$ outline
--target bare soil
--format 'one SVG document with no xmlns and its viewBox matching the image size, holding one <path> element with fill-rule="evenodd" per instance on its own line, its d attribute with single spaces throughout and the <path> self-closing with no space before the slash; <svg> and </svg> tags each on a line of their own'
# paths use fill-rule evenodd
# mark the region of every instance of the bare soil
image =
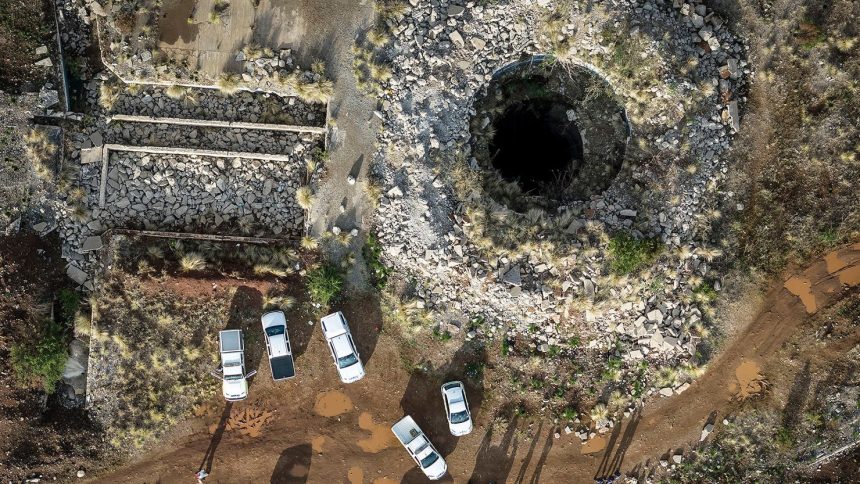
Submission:
<svg viewBox="0 0 860 484">
<path fill-rule="evenodd" d="M 33 65 L 44 56 L 36 56 L 35 50 L 42 45 L 50 46 L 50 32 L 53 25 L 53 17 L 49 12 L 50 5 L 41 1 L 13 0 L 4 0 L 0 5 L 0 89 L 16 93 L 38 90 L 41 85 L 51 74 L 51 69 Z"/>
<path fill-rule="evenodd" d="M 381 443 L 386 426 L 406 412 L 415 415 L 441 453 L 446 456 L 451 472 L 448 482 L 584 482 L 615 471 L 630 472 L 672 450 L 697 443 L 702 428 L 709 420 L 719 422 L 739 405 L 743 397 L 752 398 L 767 385 L 770 390 L 790 384 L 781 349 L 809 317 L 804 302 L 781 283 L 768 292 L 757 315 L 738 331 L 702 378 L 681 395 L 656 401 L 614 428 L 612 433 L 582 445 L 574 435 L 552 436 L 558 430 L 551 422 L 517 417 L 498 405 L 490 362 L 482 386 L 484 395 L 475 394 L 473 385 L 467 386 L 477 426 L 474 433 L 456 440 L 445 429 L 441 399 L 436 388 L 426 388 L 404 369 L 399 338 L 390 331 L 378 331 L 374 298 L 356 296 L 342 306 L 360 345 L 373 341 L 371 352 L 361 348 L 368 374 L 360 383 L 340 385 L 324 342 L 315 325 L 308 345 L 297 357 L 298 378 L 284 383 L 273 383 L 264 364 L 250 386 L 255 403 L 233 403 L 233 409 L 261 405 L 275 416 L 260 427 L 258 437 L 228 429 L 223 411 L 192 419 L 186 426 L 188 431 L 174 436 L 156 450 L 112 474 L 102 476 L 97 482 L 184 482 L 200 467 L 210 467 L 210 482 L 410 482 L 423 482 L 423 478 L 396 442 Z M 860 243 L 827 256 L 832 261 L 836 256 L 844 263 L 837 268 L 822 258 L 795 275 L 809 281 L 809 288 L 818 309 L 826 307 L 843 293 L 843 282 L 860 266 Z M 326 417 L 315 412 L 320 400 L 343 401 L 343 394 L 353 403 L 342 412 Z M 215 398 L 210 405 L 215 409 L 226 406 Z M 291 328 L 308 322 L 291 320 Z"/>
</svg>

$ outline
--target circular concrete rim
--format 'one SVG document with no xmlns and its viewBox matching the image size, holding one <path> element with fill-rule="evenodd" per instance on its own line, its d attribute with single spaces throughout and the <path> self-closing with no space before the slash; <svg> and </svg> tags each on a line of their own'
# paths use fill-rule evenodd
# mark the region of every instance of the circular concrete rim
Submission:
<svg viewBox="0 0 860 484">
<path fill-rule="evenodd" d="M 501 205 L 516 213 L 525 213 L 531 208 L 557 208 L 590 198 L 607 190 L 620 172 L 627 157 L 627 151 L 633 132 L 626 108 L 607 78 L 594 66 L 574 60 L 562 62 L 550 55 L 539 54 L 506 65 L 497 70 L 483 89 L 476 94 L 472 104 L 477 108 L 491 94 L 494 85 L 501 86 L 507 78 L 515 76 L 525 78 L 530 75 L 547 77 L 560 76 L 554 69 L 563 69 L 570 74 L 571 88 L 577 81 L 574 76 L 586 76 L 579 80 L 581 85 L 594 83 L 602 88 L 606 95 L 601 98 L 599 104 L 582 95 L 582 90 L 566 93 L 561 90 L 553 90 L 553 94 L 564 97 L 570 104 L 576 106 L 576 122 L 583 144 L 583 158 L 580 170 L 584 167 L 610 167 L 608 177 L 602 177 L 592 170 L 584 176 L 577 176 L 575 181 L 584 179 L 590 176 L 603 179 L 594 190 L 578 188 L 578 195 L 555 199 L 538 195 L 527 196 L 521 193 L 516 196 L 523 201 L 503 200 L 486 182 L 484 188 L 488 195 Z M 485 180 L 489 179 L 498 186 L 500 180 L 504 186 L 504 180 L 489 160 L 488 148 L 490 137 L 478 132 L 475 127 L 480 114 L 476 108 L 470 124 L 474 156 L 485 175 Z M 603 105 L 613 117 L 607 119 L 592 116 Z M 588 132 L 601 131 L 609 136 L 589 137 Z M 621 129 L 612 128 L 616 115 Z M 607 152 L 614 155 L 609 163 L 605 162 Z M 588 188 L 590 183 L 580 183 Z"/>
</svg>

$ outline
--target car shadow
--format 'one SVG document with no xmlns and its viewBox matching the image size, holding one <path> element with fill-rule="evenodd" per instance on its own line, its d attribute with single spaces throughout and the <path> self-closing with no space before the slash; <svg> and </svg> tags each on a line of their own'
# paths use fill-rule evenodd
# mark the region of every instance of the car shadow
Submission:
<svg viewBox="0 0 860 484">
<path fill-rule="evenodd" d="M 467 341 L 456 352 L 450 362 L 436 370 L 422 371 L 415 371 L 411 376 L 400 404 L 404 414 L 412 416 L 439 452 L 444 456 L 451 455 L 459 439 L 450 433 L 441 392 L 441 385 L 446 382 L 456 380 L 462 381 L 465 387 L 473 422 L 477 419 L 483 400 L 484 393 L 483 380 L 483 370 L 487 359 L 486 348 L 481 344 Z"/>
<path fill-rule="evenodd" d="M 259 290 L 248 286 L 239 286 L 234 293 L 228 312 L 228 321 L 225 329 L 240 329 L 243 333 L 245 352 L 246 373 L 258 369 L 262 356 L 265 351 L 260 317 L 262 313 L 263 297 Z"/>
<path fill-rule="evenodd" d="M 374 293 L 357 295 L 344 300 L 338 309 L 342 311 L 348 323 L 363 364 L 366 366 L 373 356 L 379 337 L 383 322 L 378 295 Z"/>
<path fill-rule="evenodd" d="M 301 444 L 285 449 L 282 453 L 274 468 L 270 481 L 273 484 L 295 484 L 306 483 L 311 464 L 312 454 L 312 446 L 309 444 Z"/>
</svg>

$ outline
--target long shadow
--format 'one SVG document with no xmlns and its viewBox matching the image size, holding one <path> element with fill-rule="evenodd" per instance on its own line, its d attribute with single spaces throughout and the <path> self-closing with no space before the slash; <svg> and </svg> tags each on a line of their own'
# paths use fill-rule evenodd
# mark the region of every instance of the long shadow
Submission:
<svg viewBox="0 0 860 484">
<path fill-rule="evenodd" d="M 295 484 L 306 483 L 312 459 L 312 445 L 305 443 L 288 448 L 283 451 L 273 471 L 270 481 L 271 484 Z"/>
<path fill-rule="evenodd" d="M 543 429 L 543 421 L 541 421 L 539 425 L 536 433 L 529 446 L 528 452 L 525 457 L 521 462 L 520 468 L 514 482 L 516 484 L 521 484 L 525 481 L 525 476 L 537 445 Z"/>
<path fill-rule="evenodd" d="M 619 423 L 615 425 L 606 446 L 600 463 L 594 477 L 596 479 L 603 476 L 608 475 L 609 464 L 612 456 L 612 452 L 621 433 L 622 425 Z"/>
<path fill-rule="evenodd" d="M 531 478 L 529 481 L 530 484 L 540 484 L 540 479 L 543 467 L 544 467 L 549 454 L 554 443 L 554 429 L 551 428 L 547 435 L 545 443 L 538 461 L 536 464 L 535 469 Z"/>
<path fill-rule="evenodd" d="M 487 358 L 485 346 L 466 342 L 455 354 L 449 363 L 434 371 L 417 371 L 412 374 L 400 403 L 405 415 L 412 416 L 439 452 L 444 456 L 448 456 L 456 447 L 458 439 L 450 433 L 441 392 L 441 386 L 444 382 L 458 380 L 463 382 L 474 423 L 483 401 L 483 368 Z"/>
<path fill-rule="evenodd" d="M 469 484 L 477 484 L 493 482 L 506 482 L 513 466 L 519 443 L 515 436 L 518 424 L 518 417 L 515 415 L 512 421 L 508 423 L 501 441 L 497 444 L 493 444 L 493 436 L 494 424 L 490 425 L 482 441 L 477 453 L 475 467 L 468 481 Z"/>
<path fill-rule="evenodd" d="M 260 319 L 262 313 L 263 301 L 262 295 L 257 289 L 247 286 L 239 286 L 233 296 L 228 314 L 228 321 L 225 329 L 241 329 L 243 333 L 245 349 L 246 372 L 258 369 L 262 355 L 265 350 Z"/>
<path fill-rule="evenodd" d="M 624 429 L 623 435 L 614 450 L 613 456 L 613 443 L 607 446 L 603 461 L 594 479 L 609 477 L 619 473 L 626 453 L 633 440 L 636 430 L 641 419 L 641 407 L 637 407 L 633 413 Z M 621 428 L 620 421 L 616 428 Z M 613 436 L 617 435 L 614 431 Z"/>
<path fill-rule="evenodd" d="M 213 434 L 208 447 L 205 453 L 199 468 L 204 469 L 207 473 L 211 473 L 214 459 L 216 451 L 223 437 L 226 428 L 226 424 L 230 416 L 233 404 L 233 402 L 227 402 L 217 427 Z"/>
<path fill-rule="evenodd" d="M 810 362 L 806 361 L 803 368 L 797 373 L 791 389 L 788 396 L 787 402 L 783 410 L 782 426 L 787 429 L 793 430 L 798 422 L 807 398 L 808 393 L 811 385 L 811 375 Z"/>
<path fill-rule="evenodd" d="M 362 361 L 366 366 L 374 354 L 382 328 L 383 322 L 378 296 L 374 294 L 366 294 L 348 298 L 344 300 L 340 308 L 347 320 Z"/>
</svg>

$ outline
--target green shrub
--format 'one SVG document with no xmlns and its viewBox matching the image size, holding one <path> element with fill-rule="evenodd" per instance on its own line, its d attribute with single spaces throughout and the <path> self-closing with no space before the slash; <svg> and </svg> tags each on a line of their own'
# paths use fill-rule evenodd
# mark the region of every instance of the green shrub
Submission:
<svg viewBox="0 0 860 484">
<path fill-rule="evenodd" d="M 309 271 L 307 276 L 309 293 L 313 301 L 321 306 L 326 307 L 334 300 L 336 299 L 341 292 L 344 280 L 344 275 L 339 269 L 332 265 L 328 264 L 322 264 Z"/>
<path fill-rule="evenodd" d="M 17 379 L 23 384 L 40 383 L 46 392 L 52 393 L 57 382 L 62 377 L 68 356 L 62 328 L 58 323 L 48 321 L 43 324 L 42 334 L 27 343 L 13 345 L 11 349 L 11 361 L 13 370 Z"/>
<path fill-rule="evenodd" d="M 452 339 L 452 335 L 448 330 L 442 331 L 436 326 L 432 331 L 433 338 L 439 341 L 444 341 L 442 342 L 448 341 Z"/>
<path fill-rule="evenodd" d="M 369 271 L 372 285 L 380 290 L 384 288 L 390 275 L 391 269 L 385 266 L 381 261 L 382 246 L 374 235 L 370 234 L 363 249 L 363 255 Z"/>
<path fill-rule="evenodd" d="M 611 238 L 608 247 L 611 272 L 617 275 L 624 275 L 632 273 L 639 270 L 652 263 L 657 257 L 661 250 L 661 246 L 658 240 L 654 239 L 636 239 L 625 233 L 619 233 Z"/>
<path fill-rule="evenodd" d="M 58 297 L 59 299 L 61 311 L 61 319 L 66 323 L 73 321 L 77 313 L 80 306 L 80 297 L 78 293 L 71 289 L 62 289 L 59 293 Z"/>
</svg>

